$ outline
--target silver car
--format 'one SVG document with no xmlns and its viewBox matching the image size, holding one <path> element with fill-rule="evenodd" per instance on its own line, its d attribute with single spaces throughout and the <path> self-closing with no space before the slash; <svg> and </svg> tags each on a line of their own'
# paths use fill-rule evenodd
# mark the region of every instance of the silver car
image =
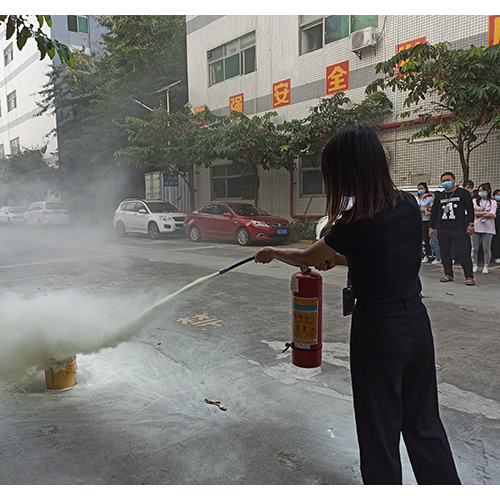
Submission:
<svg viewBox="0 0 500 500">
<path fill-rule="evenodd" d="M 43 228 L 50 226 L 59 226 L 68 225 L 69 219 L 67 208 L 63 202 L 59 201 L 45 201 L 34 203 L 29 207 L 24 216 L 24 220 L 27 225 L 40 227 Z"/>
<path fill-rule="evenodd" d="M 23 207 L 15 206 L 13 207 L 9 206 L 5 206 L 0 208 L 0 224 L 12 225 L 17 224 L 23 222 L 24 215 L 27 210 Z"/>
</svg>

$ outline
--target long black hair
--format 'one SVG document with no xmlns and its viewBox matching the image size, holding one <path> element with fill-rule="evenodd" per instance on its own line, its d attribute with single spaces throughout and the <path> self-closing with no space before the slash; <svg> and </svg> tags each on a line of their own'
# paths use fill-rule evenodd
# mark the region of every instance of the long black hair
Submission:
<svg viewBox="0 0 500 500">
<path fill-rule="evenodd" d="M 327 213 L 330 217 L 330 221 L 337 219 L 338 215 L 342 213 L 342 217 L 336 223 L 349 223 L 364 219 L 371 218 L 376 214 L 393 208 L 402 194 L 395 186 L 390 176 L 389 169 L 385 153 L 380 141 L 374 131 L 368 127 L 361 125 L 353 125 L 345 128 L 332 137 L 323 150 L 321 160 L 322 172 L 326 188 L 327 204 Z M 350 197 L 354 197 L 354 205 L 350 210 L 345 211 Z"/>
</svg>

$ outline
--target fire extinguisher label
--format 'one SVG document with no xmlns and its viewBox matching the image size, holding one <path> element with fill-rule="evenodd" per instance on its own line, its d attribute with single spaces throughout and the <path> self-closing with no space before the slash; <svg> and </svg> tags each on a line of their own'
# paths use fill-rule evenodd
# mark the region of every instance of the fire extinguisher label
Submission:
<svg viewBox="0 0 500 500">
<path fill-rule="evenodd" d="M 306 344 L 316 344 L 318 341 L 318 298 L 303 298 L 293 297 L 292 307 L 293 319 L 293 341 Z"/>
</svg>

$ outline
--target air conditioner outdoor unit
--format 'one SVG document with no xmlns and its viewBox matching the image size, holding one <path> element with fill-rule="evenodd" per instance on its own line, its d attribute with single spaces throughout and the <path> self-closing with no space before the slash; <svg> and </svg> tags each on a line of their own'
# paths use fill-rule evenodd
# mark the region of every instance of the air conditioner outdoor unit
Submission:
<svg viewBox="0 0 500 500">
<path fill-rule="evenodd" d="M 373 46 L 377 45 L 376 44 L 375 32 L 373 27 L 368 27 L 361 30 L 351 33 L 350 39 L 351 43 L 351 51 L 356 52 L 367 47 Z"/>
</svg>

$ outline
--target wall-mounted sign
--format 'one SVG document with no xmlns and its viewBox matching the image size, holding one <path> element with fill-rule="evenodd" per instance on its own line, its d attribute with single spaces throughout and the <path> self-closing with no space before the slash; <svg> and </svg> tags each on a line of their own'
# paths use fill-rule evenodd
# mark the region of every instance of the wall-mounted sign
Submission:
<svg viewBox="0 0 500 500">
<path fill-rule="evenodd" d="M 230 114 L 234 111 L 239 112 L 244 114 L 244 93 L 240 93 L 229 98 L 229 110 Z"/>
<path fill-rule="evenodd" d="M 287 79 L 272 84 L 272 107 L 276 108 L 289 105 L 291 104 L 291 79 Z"/>
<path fill-rule="evenodd" d="M 328 66 L 326 69 L 326 95 L 333 94 L 337 92 L 345 91 L 349 89 L 349 59 L 340 63 Z"/>
<path fill-rule="evenodd" d="M 493 45 L 500 44 L 500 15 L 489 15 L 488 32 L 488 47 Z"/>
<path fill-rule="evenodd" d="M 194 114 L 196 114 L 200 112 L 205 110 L 206 109 L 206 105 L 205 104 L 194 107 L 193 110 Z M 204 121 L 202 125 L 206 126 L 206 121 Z"/>
</svg>

